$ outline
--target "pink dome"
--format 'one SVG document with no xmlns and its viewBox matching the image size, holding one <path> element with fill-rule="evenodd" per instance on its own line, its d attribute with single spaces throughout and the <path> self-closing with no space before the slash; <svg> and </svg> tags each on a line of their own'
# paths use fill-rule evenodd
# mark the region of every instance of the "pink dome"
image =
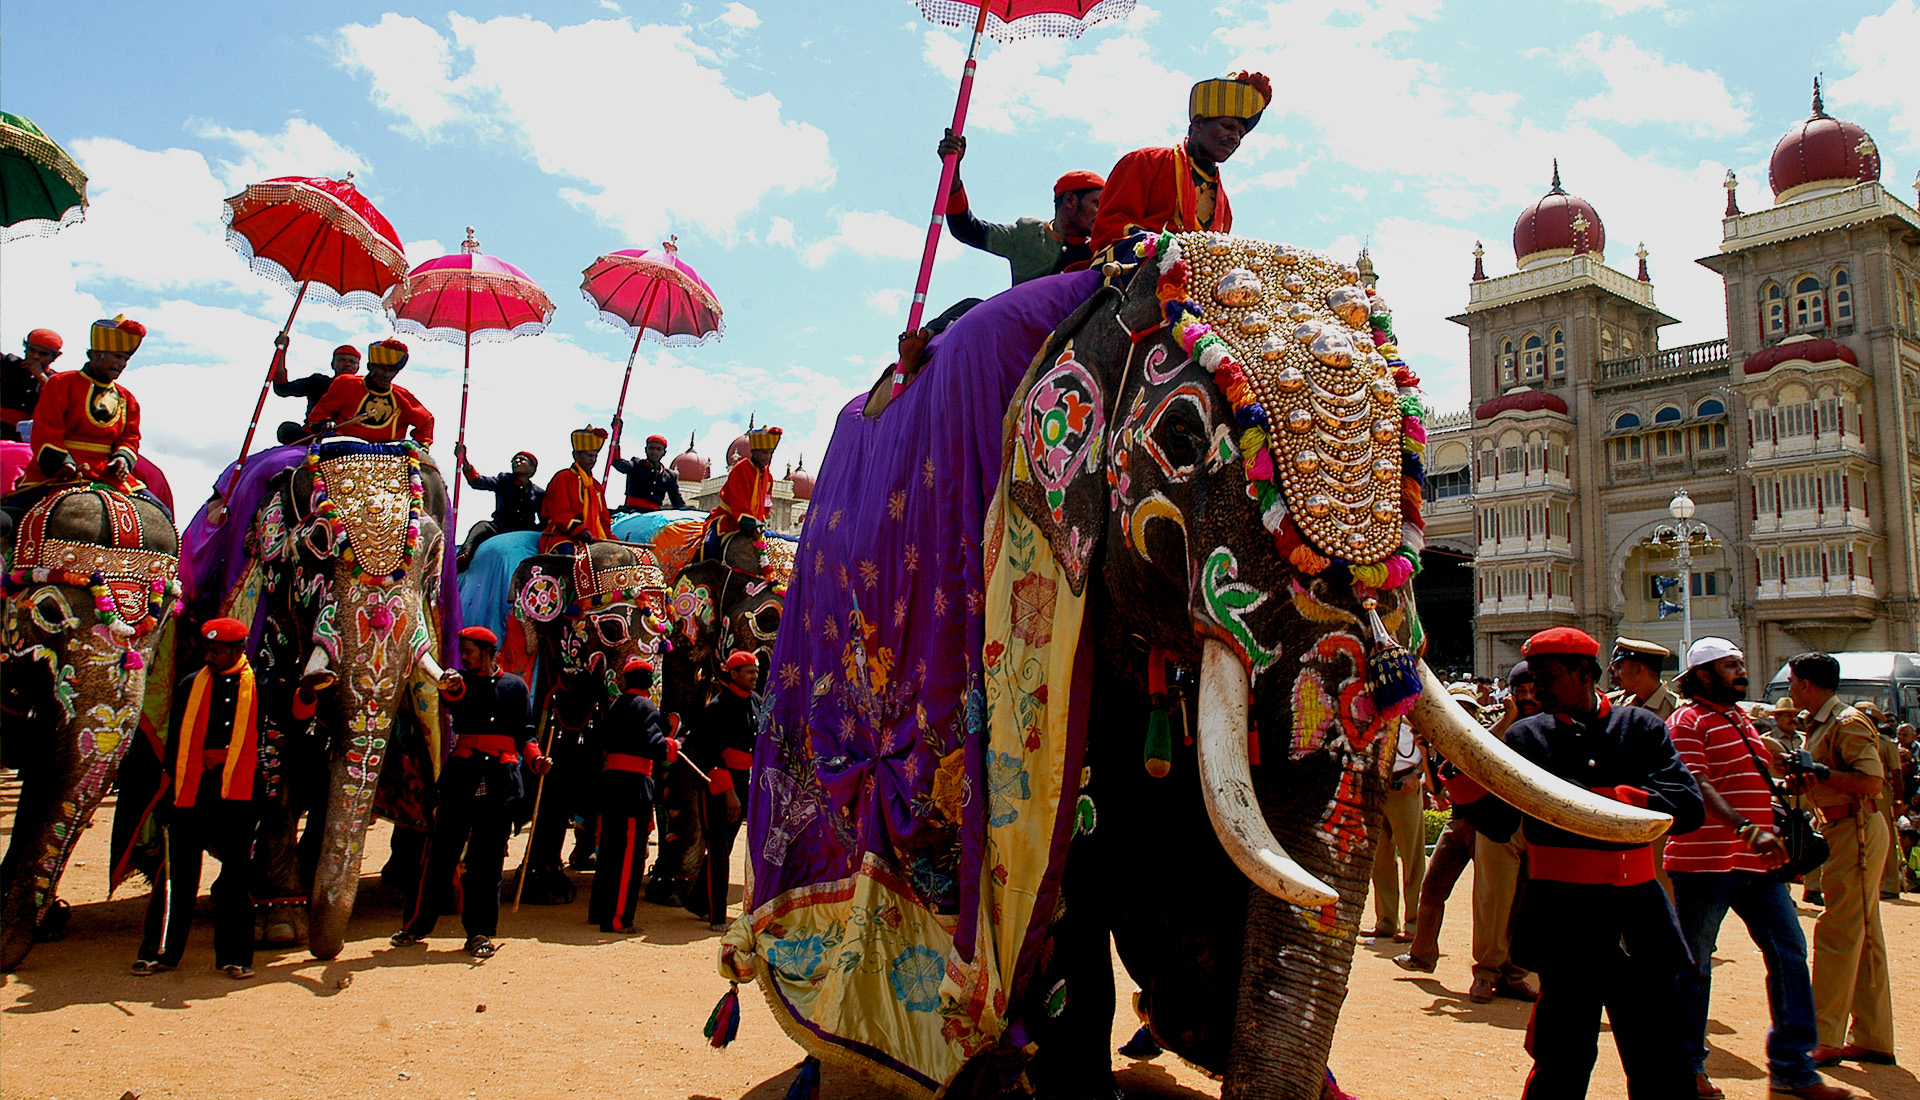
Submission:
<svg viewBox="0 0 1920 1100">
<path fill-rule="evenodd" d="M 1818 338 L 1805 340 L 1792 340 L 1751 354 L 1743 362 L 1743 372 L 1749 375 L 1764 373 L 1780 363 L 1797 360 L 1815 363 L 1842 361 L 1857 367 L 1859 363 L 1857 355 L 1848 347 L 1831 340 Z"/>
<path fill-rule="evenodd" d="M 696 452 L 694 437 L 690 435 L 688 449 L 668 463 L 682 483 L 697 483 L 711 477 L 711 463 Z"/>
<path fill-rule="evenodd" d="M 1605 242 L 1604 226 L 1595 208 L 1585 200 L 1569 194 L 1562 188 L 1556 159 L 1550 192 L 1523 211 L 1515 225 L 1512 240 L 1517 263 L 1524 268 L 1532 258 L 1544 253 L 1563 251 L 1573 254 L 1603 254 Z"/>
<path fill-rule="evenodd" d="M 1811 116 L 1788 131 L 1775 146 L 1769 165 L 1770 182 L 1776 202 L 1786 201 L 1802 191 L 1816 186 L 1841 187 L 1879 180 L 1881 168 L 1880 158 L 1870 136 L 1861 126 L 1825 115 L 1819 85 L 1816 77 Z"/>
<path fill-rule="evenodd" d="M 800 466 L 791 472 L 788 479 L 790 483 L 793 495 L 796 500 L 810 500 L 815 484 L 815 479 L 813 474 L 804 469 L 804 459 L 802 459 Z"/>
<path fill-rule="evenodd" d="M 1568 414 L 1568 407 L 1565 401 L 1557 396 L 1543 391 L 1529 389 L 1522 392 L 1505 394 L 1482 403 L 1475 411 L 1475 418 L 1482 420 L 1489 419 L 1505 411 L 1516 411 L 1527 412 L 1544 410 L 1564 414 Z"/>
</svg>

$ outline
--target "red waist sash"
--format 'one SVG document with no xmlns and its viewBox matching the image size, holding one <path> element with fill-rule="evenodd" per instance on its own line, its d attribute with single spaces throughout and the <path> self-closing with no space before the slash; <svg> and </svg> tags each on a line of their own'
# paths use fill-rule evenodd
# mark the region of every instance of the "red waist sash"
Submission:
<svg viewBox="0 0 1920 1100">
<path fill-rule="evenodd" d="M 478 752 L 485 755 L 492 756 L 509 763 L 518 763 L 520 746 L 513 737 L 507 735 L 491 734 L 468 734 L 460 737 L 455 751 L 456 755 Z"/>
<path fill-rule="evenodd" d="M 620 771 L 649 776 L 653 774 L 654 761 L 634 754 L 610 752 L 605 755 L 605 768 L 610 771 Z"/>
<path fill-rule="evenodd" d="M 750 770 L 752 765 L 752 754 L 746 751 L 732 748 L 722 748 L 720 754 L 722 764 L 726 767 L 733 770 Z"/>
<path fill-rule="evenodd" d="M 1646 882 L 1654 879 L 1654 862 L 1651 846 L 1645 845 L 1618 851 L 1533 845 L 1529 850 L 1529 866 L 1531 877 L 1579 884 L 1629 886 Z"/>
</svg>

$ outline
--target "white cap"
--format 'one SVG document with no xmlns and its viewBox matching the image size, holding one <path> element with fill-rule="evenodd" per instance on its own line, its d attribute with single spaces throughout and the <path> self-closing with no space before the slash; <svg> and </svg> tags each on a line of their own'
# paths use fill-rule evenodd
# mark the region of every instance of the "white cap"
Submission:
<svg viewBox="0 0 1920 1100">
<path fill-rule="evenodd" d="M 1744 657 L 1744 653 L 1730 640 L 1717 637 L 1705 637 L 1694 642 L 1687 652 L 1685 660 L 1685 670 L 1690 670 L 1729 657 Z"/>
</svg>

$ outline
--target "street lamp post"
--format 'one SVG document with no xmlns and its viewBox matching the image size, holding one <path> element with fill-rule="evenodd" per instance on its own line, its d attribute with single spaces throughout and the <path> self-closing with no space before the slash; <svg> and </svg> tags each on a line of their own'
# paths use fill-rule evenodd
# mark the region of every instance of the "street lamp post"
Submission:
<svg viewBox="0 0 1920 1100">
<path fill-rule="evenodd" d="M 1691 606 L 1691 581 L 1692 550 L 1695 539 L 1708 540 L 1711 534 L 1705 524 L 1692 521 L 1697 506 L 1684 488 L 1676 491 L 1669 505 L 1669 513 L 1675 522 L 1671 525 L 1659 525 L 1652 534 L 1655 542 L 1670 542 L 1676 545 L 1680 575 L 1683 640 L 1682 645 L 1682 661 L 1686 651 L 1690 649 L 1693 641 Z"/>
</svg>

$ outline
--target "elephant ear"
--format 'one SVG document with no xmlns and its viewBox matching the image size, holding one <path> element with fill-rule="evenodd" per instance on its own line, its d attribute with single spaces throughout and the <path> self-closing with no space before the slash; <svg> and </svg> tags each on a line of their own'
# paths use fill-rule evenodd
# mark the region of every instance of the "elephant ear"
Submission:
<svg viewBox="0 0 1920 1100">
<path fill-rule="evenodd" d="M 1049 360 L 1039 363 L 1014 401 L 1011 416 L 1009 500 L 1042 531 L 1074 594 L 1082 595 L 1093 555 L 1107 520 L 1108 491 L 1104 475 L 1107 391 L 1095 366 L 1078 357 L 1071 339 L 1048 348 Z"/>
</svg>

